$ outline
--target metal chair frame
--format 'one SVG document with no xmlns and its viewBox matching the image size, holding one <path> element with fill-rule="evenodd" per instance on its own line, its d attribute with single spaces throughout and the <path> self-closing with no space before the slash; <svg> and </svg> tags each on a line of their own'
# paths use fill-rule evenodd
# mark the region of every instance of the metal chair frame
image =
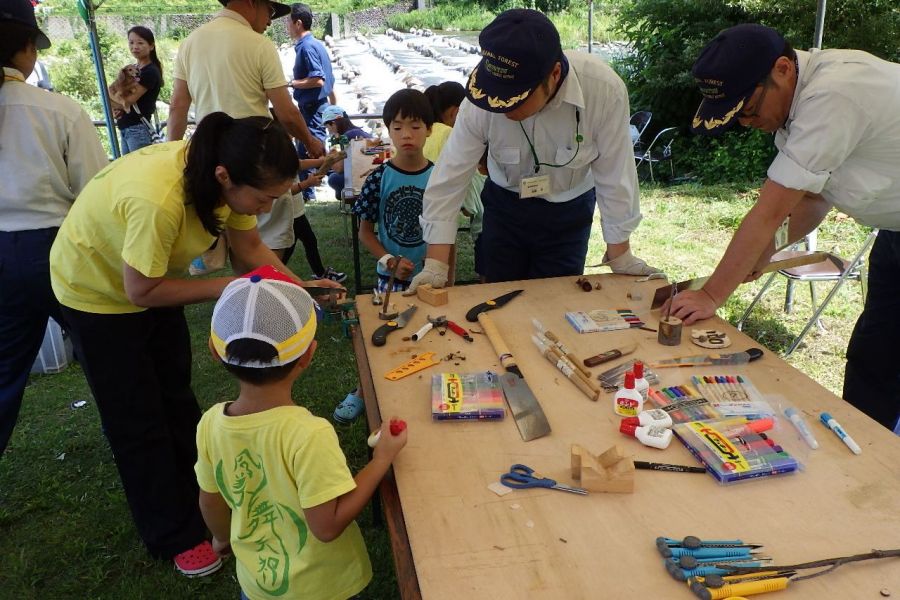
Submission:
<svg viewBox="0 0 900 600">
<path fill-rule="evenodd" d="M 678 127 L 669 127 L 659 131 L 645 151 L 635 150 L 636 168 L 638 168 L 645 162 L 648 164 L 651 178 L 651 182 L 655 182 L 653 170 L 653 162 L 669 161 L 672 177 L 675 176 L 673 159 L 671 146 L 677 135 Z M 658 142 L 663 144 L 661 148 L 656 148 Z"/>
<path fill-rule="evenodd" d="M 848 279 L 860 280 L 863 304 L 867 293 L 867 278 L 866 255 L 877 237 L 878 229 L 873 229 L 853 258 L 848 261 L 834 255 L 829 255 L 833 263 L 842 265 L 839 274 L 811 275 L 799 275 L 792 273 L 790 269 L 776 271 L 770 275 L 759 292 L 747 308 L 736 324 L 737 329 L 741 330 L 750 313 L 773 283 L 776 276 L 780 274 L 788 279 L 788 288 L 786 292 L 784 311 L 790 314 L 793 302 L 793 281 L 808 281 L 810 285 L 811 302 L 814 312 L 800 333 L 782 356 L 787 357 L 795 351 L 814 324 L 823 329 L 820 319 L 821 315 Z M 834 285 L 822 302 L 816 307 L 816 296 L 814 284 L 819 281 L 835 281 Z M 811 251 L 815 249 L 815 236 L 807 237 L 807 249 Z"/>
</svg>

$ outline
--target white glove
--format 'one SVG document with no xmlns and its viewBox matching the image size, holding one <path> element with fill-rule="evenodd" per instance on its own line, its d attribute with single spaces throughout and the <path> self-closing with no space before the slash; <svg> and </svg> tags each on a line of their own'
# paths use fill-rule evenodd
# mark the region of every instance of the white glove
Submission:
<svg viewBox="0 0 900 600">
<path fill-rule="evenodd" d="M 648 276 L 655 273 L 663 273 L 660 269 L 650 266 L 641 259 L 634 256 L 629 249 L 623 254 L 613 259 L 608 259 L 608 255 L 605 253 L 601 265 L 610 267 L 613 273 L 620 274 L 643 276 Z"/>
<path fill-rule="evenodd" d="M 403 292 L 403 296 L 409 296 L 414 294 L 418 286 L 427 284 L 435 288 L 443 288 L 448 281 L 449 265 L 435 259 L 425 258 L 424 269 L 413 278 L 408 289 Z"/>
</svg>

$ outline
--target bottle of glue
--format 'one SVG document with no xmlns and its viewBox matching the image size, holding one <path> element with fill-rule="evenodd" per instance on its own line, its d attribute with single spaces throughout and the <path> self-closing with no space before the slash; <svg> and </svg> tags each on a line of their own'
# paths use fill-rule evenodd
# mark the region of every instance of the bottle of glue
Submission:
<svg viewBox="0 0 900 600">
<path fill-rule="evenodd" d="M 659 409 L 651 409 L 649 410 L 644 410 L 635 417 L 628 417 L 622 420 L 623 423 L 628 423 L 635 426 L 651 426 L 663 428 L 670 428 L 674 425 L 671 416 L 663 410 Z"/>
<path fill-rule="evenodd" d="M 640 361 L 635 361 L 633 364 L 633 370 L 635 378 L 635 389 L 641 396 L 644 401 L 646 401 L 650 386 L 650 384 L 644 376 L 644 364 Z"/>
<path fill-rule="evenodd" d="M 673 436 L 672 430 L 670 429 L 652 426 L 645 427 L 627 423 L 623 420 L 620 424 L 620 432 L 637 438 L 643 445 L 665 450 L 670 444 Z"/>
<path fill-rule="evenodd" d="M 613 400 L 613 408 L 615 413 L 621 416 L 626 417 L 636 416 L 641 412 L 643 404 L 643 399 L 640 394 L 635 389 L 635 375 L 631 370 L 625 373 L 624 385 L 617 391 Z"/>
<path fill-rule="evenodd" d="M 406 429 L 407 425 L 405 421 L 401 419 L 392 419 L 389 426 L 390 432 L 392 436 L 396 436 Z M 367 443 L 369 447 L 374 448 L 379 442 L 381 434 L 381 429 L 378 429 L 369 436 Z"/>
</svg>

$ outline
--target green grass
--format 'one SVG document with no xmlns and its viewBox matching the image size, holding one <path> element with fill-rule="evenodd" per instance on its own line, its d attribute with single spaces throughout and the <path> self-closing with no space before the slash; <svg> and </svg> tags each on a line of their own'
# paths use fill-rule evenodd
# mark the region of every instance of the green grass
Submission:
<svg viewBox="0 0 900 600">
<path fill-rule="evenodd" d="M 238 589 L 231 561 L 215 576 L 191 581 L 175 574 L 170 564 L 148 558 L 134 530 L 108 446 L 103 438 L 93 402 L 80 409 L 69 408 L 73 401 L 92 397 L 76 364 L 60 374 L 33 377 L 9 448 L 0 463 L 0 598 L 33 599 L 88 598 L 92 599 L 237 598 Z M 644 220 L 632 238 L 634 253 L 678 279 L 710 273 L 730 237 L 732 230 L 755 199 L 755 191 L 741 186 L 683 186 L 642 188 Z M 325 323 L 318 333 L 319 348 L 311 369 L 298 382 L 294 396 L 317 415 L 329 418 L 336 403 L 357 383 L 352 349 L 339 324 Z M 840 391 L 846 342 L 861 306 L 858 284 L 850 283 L 823 317 L 829 332 L 809 335 L 804 346 L 789 359 L 792 364 L 835 392 Z M 234 396 L 236 385 L 210 357 L 205 344 L 212 303 L 187 308 L 194 344 L 194 389 L 203 408 Z M 798 287 L 795 315 L 785 316 L 780 310 L 784 285 L 773 289 L 745 329 L 775 351 L 783 350 L 809 314 L 807 287 Z M 344 221 L 335 202 L 319 200 L 307 207 L 326 264 L 351 273 L 351 254 Z M 397 597 L 393 565 L 386 530 L 375 525 L 370 508 L 359 518 L 376 574 L 366 596 L 379 600 Z M 833 212 L 820 229 L 820 247 L 848 256 L 858 247 L 866 233 L 849 220 L 839 220 Z M 337 429 L 352 471 L 360 469 L 367 459 L 365 422 Z M 719 313 L 728 318 L 736 318 L 761 283 L 742 286 Z M 461 237 L 460 279 L 472 279 L 470 239 Z M 599 262 L 603 249 L 596 223 L 587 264 Z M 301 248 L 290 264 L 303 277 L 309 274 Z M 371 281 L 374 260 L 363 255 L 365 281 Z M 324 189 L 319 198 L 332 198 Z"/>
</svg>

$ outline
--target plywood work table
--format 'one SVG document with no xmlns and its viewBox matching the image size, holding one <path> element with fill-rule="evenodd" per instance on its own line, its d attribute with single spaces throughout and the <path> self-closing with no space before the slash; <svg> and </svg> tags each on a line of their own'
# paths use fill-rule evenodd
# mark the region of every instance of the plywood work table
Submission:
<svg viewBox="0 0 900 600">
<path fill-rule="evenodd" d="M 630 307 L 654 329 L 660 315 L 649 311 L 649 299 L 660 281 L 643 283 L 644 301 L 634 302 L 625 299 L 635 277 L 607 275 L 589 277 L 604 287 L 586 294 L 574 284 L 574 277 L 450 288 L 449 304 L 437 308 L 398 294 L 392 296 L 400 310 L 415 302 L 420 308 L 405 328 L 390 334 L 384 347 L 371 346 L 371 335 L 382 323 L 368 295 L 356 298 L 360 321 L 354 341 L 371 428 L 393 414 L 409 423 L 409 443 L 396 460 L 393 475 L 382 486 L 402 597 L 435 600 L 463 598 L 517 599 L 644 598 L 686 599 L 695 597 L 666 573 L 654 544 L 656 536 L 734 539 L 765 545 L 764 553 L 781 565 L 900 547 L 900 439 L 768 351 L 762 359 L 744 366 L 659 369 L 662 386 L 684 384 L 693 375 L 746 374 L 763 394 L 778 394 L 802 411 L 821 448 L 810 451 L 787 421 L 780 419 L 771 436 L 806 465 L 804 472 L 721 487 L 710 475 L 636 471 L 634 494 L 592 493 L 587 497 L 551 490 L 517 490 L 500 498 L 486 488 L 514 463 L 523 463 L 562 483 L 570 484 L 570 447 L 574 442 L 597 454 L 616 443 L 636 459 L 689 465 L 697 463 L 676 439 L 666 451 L 651 449 L 620 433 L 609 392 L 594 404 L 538 353 L 530 339 L 535 316 L 582 359 L 633 340 L 639 347 L 628 359 L 652 360 L 706 352 L 689 341 L 691 327 L 685 327 L 682 346 L 659 346 L 655 333 L 637 330 L 579 334 L 564 320 L 565 311 Z M 523 443 L 510 413 L 500 422 L 431 422 L 430 376 L 447 371 L 502 370 L 486 336 L 474 334 L 473 344 L 450 332 L 443 337 L 433 330 L 418 342 L 404 341 L 431 317 L 442 315 L 475 330 L 479 324 L 465 323 L 465 311 L 484 301 L 522 287 L 524 293 L 491 313 L 553 428 L 549 436 Z M 900 559 L 886 559 L 842 566 L 834 572 L 812 580 L 796 582 L 772 598 L 873 599 L 885 588 L 900 597 Z M 418 354 L 432 351 L 442 358 L 455 351 L 465 355 L 392 383 L 383 375 Z M 819 412 L 828 410 L 864 449 L 858 457 L 817 421 Z M 734 343 L 729 352 L 759 345 L 720 319 L 701 324 L 727 331 Z M 594 375 L 627 359 L 620 359 L 592 369 Z"/>
</svg>

